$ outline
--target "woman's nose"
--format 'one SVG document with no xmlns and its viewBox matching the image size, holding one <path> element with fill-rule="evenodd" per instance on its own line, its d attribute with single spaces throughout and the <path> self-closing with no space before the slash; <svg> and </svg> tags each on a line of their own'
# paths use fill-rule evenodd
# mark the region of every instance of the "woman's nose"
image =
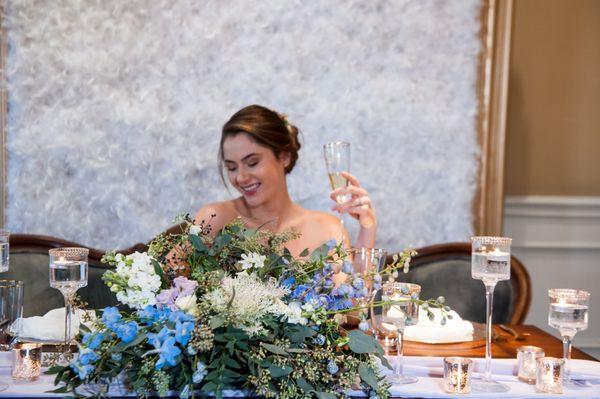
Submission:
<svg viewBox="0 0 600 399">
<path fill-rule="evenodd" d="M 245 182 L 248 180 L 249 176 L 245 168 L 241 167 L 240 167 L 236 176 L 236 180 L 238 184 L 240 184 Z"/>
</svg>

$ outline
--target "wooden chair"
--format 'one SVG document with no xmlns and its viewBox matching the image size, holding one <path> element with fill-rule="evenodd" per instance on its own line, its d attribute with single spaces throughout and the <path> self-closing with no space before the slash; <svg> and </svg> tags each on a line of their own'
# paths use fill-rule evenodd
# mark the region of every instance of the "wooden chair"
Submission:
<svg viewBox="0 0 600 399">
<path fill-rule="evenodd" d="M 42 315 L 52 309 L 65 306 L 62 295 L 59 291 L 49 286 L 49 249 L 63 247 L 81 247 L 82 245 L 53 237 L 22 234 L 12 234 L 10 238 L 10 268 L 8 272 L 1 274 L 0 279 L 16 279 L 24 282 L 24 317 Z M 102 281 L 101 276 L 109 267 L 101 262 L 102 250 L 90 249 L 88 261 L 88 285 L 78 291 L 78 295 L 87 302 L 89 310 L 118 304 L 116 297 Z"/>
<path fill-rule="evenodd" d="M 410 270 L 406 275 L 400 271 L 399 281 L 416 283 L 422 286 L 421 298 L 426 299 L 444 296 L 448 305 L 452 307 L 464 319 L 481 323 L 485 323 L 485 289 L 482 281 L 471 279 L 471 243 L 445 243 L 423 247 L 417 250 L 419 254 L 412 259 Z M 497 284 L 494 292 L 493 323 L 522 324 L 529 310 L 531 285 L 529 275 L 521 262 L 515 257 L 511 255 L 511 278 L 507 281 L 502 281 Z M 388 255 L 387 263 L 392 262 L 392 255 Z"/>
</svg>

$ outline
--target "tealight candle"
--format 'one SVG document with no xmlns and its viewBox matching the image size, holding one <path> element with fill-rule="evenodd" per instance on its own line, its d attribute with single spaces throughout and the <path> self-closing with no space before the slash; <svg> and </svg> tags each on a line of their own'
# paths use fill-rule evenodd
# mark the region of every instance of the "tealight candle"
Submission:
<svg viewBox="0 0 600 399">
<path fill-rule="evenodd" d="M 12 351 L 13 355 L 12 370 L 12 378 L 16 380 L 33 381 L 39 378 L 41 369 L 42 345 L 38 343 L 16 343 Z"/>
<path fill-rule="evenodd" d="M 536 381 L 536 392 L 546 393 L 563 394 L 563 385 L 564 361 L 565 360 L 551 357 L 542 357 L 537 360 Z"/>
<path fill-rule="evenodd" d="M 446 392 L 464 394 L 470 393 L 471 389 L 471 377 L 473 365 L 473 361 L 471 359 L 459 357 L 447 357 L 443 359 L 444 363 L 444 388 Z"/>
<path fill-rule="evenodd" d="M 518 375 L 518 379 L 529 384 L 534 384 L 536 380 L 537 359 L 541 358 L 545 356 L 544 350 L 542 348 L 534 346 L 522 346 L 517 348 Z"/>
</svg>

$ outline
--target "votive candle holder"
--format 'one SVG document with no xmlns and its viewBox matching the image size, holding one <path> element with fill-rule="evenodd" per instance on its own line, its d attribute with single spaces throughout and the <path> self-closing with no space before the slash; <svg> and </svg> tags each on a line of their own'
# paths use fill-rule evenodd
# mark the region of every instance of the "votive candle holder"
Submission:
<svg viewBox="0 0 600 399">
<path fill-rule="evenodd" d="M 34 381 L 38 379 L 41 371 L 42 349 L 42 345 L 39 343 L 16 343 L 12 350 L 12 376 L 13 380 L 30 381 Z"/>
<path fill-rule="evenodd" d="M 545 356 L 544 350 L 542 348 L 534 346 L 522 346 L 517 348 L 518 377 L 518 379 L 529 384 L 535 384 L 536 380 L 537 359 L 541 358 Z"/>
<path fill-rule="evenodd" d="M 470 358 L 456 357 L 446 357 L 444 360 L 444 388 L 447 393 L 466 394 L 471 392 L 471 377 L 473 366 L 473 362 Z"/>
<path fill-rule="evenodd" d="M 542 357 L 537 360 L 536 379 L 536 392 L 544 393 L 563 394 L 563 381 L 564 367 L 565 363 L 564 359 L 560 359 L 552 357 Z"/>
</svg>

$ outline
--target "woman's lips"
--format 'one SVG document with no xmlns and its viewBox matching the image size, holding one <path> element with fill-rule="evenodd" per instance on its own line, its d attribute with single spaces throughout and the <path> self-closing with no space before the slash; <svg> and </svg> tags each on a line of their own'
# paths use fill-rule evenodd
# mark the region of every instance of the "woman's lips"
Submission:
<svg viewBox="0 0 600 399">
<path fill-rule="evenodd" d="M 249 196 L 256 194 L 261 184 L 259 183 L 253 183 L 253 184 L 242 186 L 240 186 L 241 189 L 244 195 Z"/>
</svg>

